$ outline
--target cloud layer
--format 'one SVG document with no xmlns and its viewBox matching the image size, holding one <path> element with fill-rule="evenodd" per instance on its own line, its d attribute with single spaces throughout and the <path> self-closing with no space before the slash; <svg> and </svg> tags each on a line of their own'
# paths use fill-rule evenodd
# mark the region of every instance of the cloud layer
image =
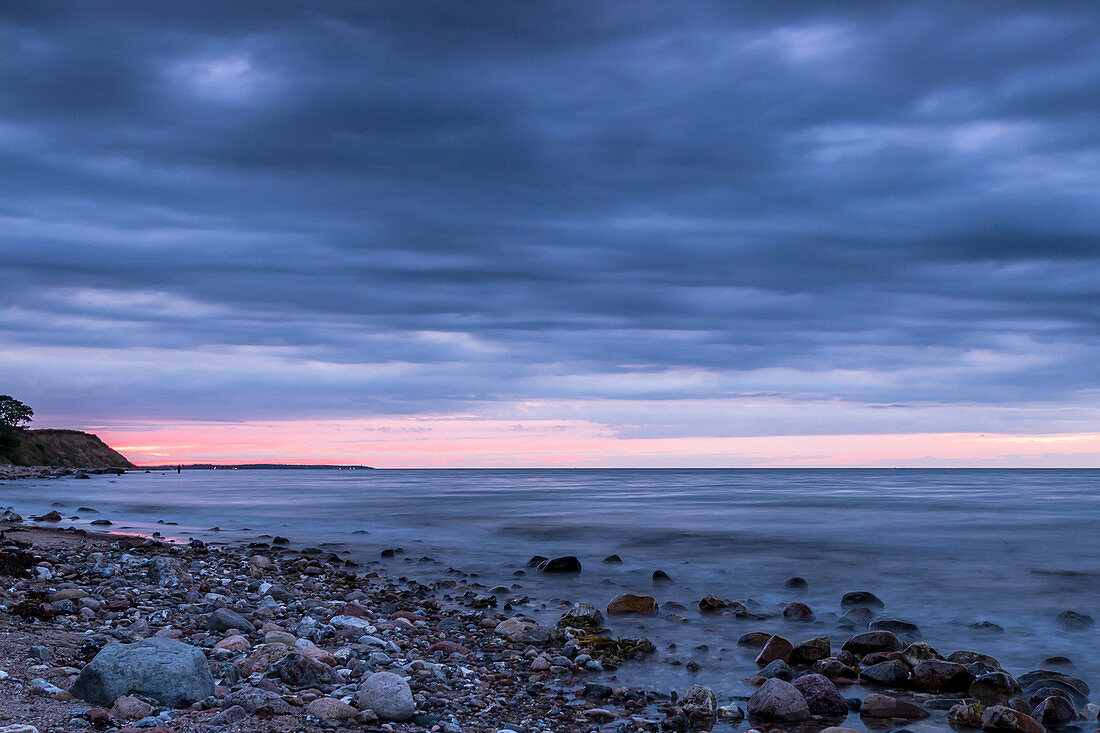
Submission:
<svg viewBox="0 0 1100 733">
<path fill-rule="evenodd" d="M 1089 431 L 1100 406 L 1100 14 L 1086 4 L 1041 8 L 1025 3 L 403 3 L 272 3 L 7 3 L 0 19 L 0 384 L 55 421 L 371 419 L 384 416 L 462 415 L 491 420 L 584 420 L 625 438 L 983 431 L 1017 434 Z"/>
</svg>

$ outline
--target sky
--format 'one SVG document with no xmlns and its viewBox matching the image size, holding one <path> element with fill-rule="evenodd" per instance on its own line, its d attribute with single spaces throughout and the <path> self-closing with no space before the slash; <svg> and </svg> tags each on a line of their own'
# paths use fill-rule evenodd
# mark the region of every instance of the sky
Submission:
<svg viewBox="0 0 1100 733">
<path fill-rule="evenodd" d="M 13 2 L 0 7 L 0 388 L 34 407 L 37 426 L 91 429 L 137 463 L 283 461 L 405 466 L 1100 466 L 1100 9 L 1094 3 L 974 2 L 407 2 Z"/>
</svg>

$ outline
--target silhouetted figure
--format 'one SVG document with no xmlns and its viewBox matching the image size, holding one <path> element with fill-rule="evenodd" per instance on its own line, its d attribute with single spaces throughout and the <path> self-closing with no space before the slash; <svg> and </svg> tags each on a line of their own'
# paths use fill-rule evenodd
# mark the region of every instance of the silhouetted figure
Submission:
<svg viewBox="0 0 1100 733">
<path fill-rule="evenodd" d="M 182 470 L 182 465 L 178 465 L 177 468 L 177 474 L 180 474 Z"/>
</svg>

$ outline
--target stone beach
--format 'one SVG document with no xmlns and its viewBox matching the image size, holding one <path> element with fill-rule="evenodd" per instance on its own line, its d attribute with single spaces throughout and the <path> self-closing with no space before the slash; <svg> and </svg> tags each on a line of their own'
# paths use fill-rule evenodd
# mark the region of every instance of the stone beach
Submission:
<svg viewBox="0 0 1100 733">
<path fill-rule="evenodd" d="M 920 619 L 896 618 L 871 590 L 837 589 L 835 609 L 814 608 L 794 598 L 807 581 L 794 577 L 784 585 L 793 597 L 776 608 L 713 594 L 660 604 L 644 590 L 600 598 L 529 598 L 522 578 L 531 573 L 600 573 L 570 556 L 514 558 L 512 585 L 488 587 L 457 568 L 452 579 L 420 582 L 373 562 L 360 564 L 329 550 L 274 537 L 238 544 L 185 543 L 67 528 L 59 514 L 56 529 L 26 523 L 15 507 L 0 514 L 0 732 L 84 730 L 271 731 L 351 729 L 397 731 L 568 731 L 751 730 L 896 729 L 911 725 L 1036 733 L 1069 725 L 1092 731 L 1098 716 L 1089 685 L 1073 675 L 1072 660 L 1053 658 L 1041 669 L 1006 669 L 980 650 L 935 649 L 920 639 Z M 738 619 L 760 624 L 760 630 L 729 640 L 744 652 L 736 672 L 754 692 L 695 685 L 669 693 L 617 684 L 618 666 L 658 664 L 648 639 L 621 637 L 616 620 L 657 614 L 686 618 L 691 606 L 706 620 Z M 805 635 L 785 638 L 767 630 L 773 620 L 806 627 Z M 1067 628 L 1088 628 L 1089 616 L 1071 610 L 1058 620 Z M 560 622 L 550 625 L 540 611 L 557 607 Z M 400 549 L 378 547 L 379 557 L 402 557 Z"/>
</svg>

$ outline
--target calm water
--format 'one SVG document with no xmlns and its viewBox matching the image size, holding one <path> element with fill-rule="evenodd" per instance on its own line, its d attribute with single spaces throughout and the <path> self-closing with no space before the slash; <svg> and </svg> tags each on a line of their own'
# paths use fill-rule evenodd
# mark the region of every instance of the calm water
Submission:
<svg viewBox="0 0 1100 733">
<path fill-rule="evenodd" d="M 0 502 L 26 513 L 47 511 L 53 501 L 100 510 L 71 523 L 81 527 L 98 516 L 114 519 L 116 528 L 210 538 L 205 529 L 218 525 L 221 540 L 266 533 L 287 535 L 298 544 L 340 543 L 344 552 L 361 560 L 376 560 L 381 548 L 402 546 L 409 558 L 434 557 L 442 564 L 385 561 L 396 571 L 418 578 L 438 577 L 447 564 L 477 572 L 485 585 L 518 582 L 532 598 L 586 600 L 601 606 L 621 590 L 655 594 L 660 602 L 678 601 L 687 605 L 687 624 L 660 618 L 632 622 L 614 619 L 612 629 L 622 634 L 645 633 L 661 647 L 658 663 L 621 668 L 618 679 L 667 689 L 700 681 L 732 694 L 747 693 L 739 681 L 754 669 L 750 659 L 733 647 L 738 635 L 756 629 L 782 633 L 794 641 L 829 633 L 837 645 L 847 636 L 832 624 L 843 591 L 867 589 L 886 601 L 888 614 L 919 623 L 925 639 L 944 653 L 967 648 L 992 654 L 1017 674 L 1036 667 L 1043 657 L 1063 653 L 1077 662 L 1076 672 L 1095 687 L 1100 686 L 1100 631 L 1063 631 L 1053 619 L 1064 608 L 1100 616 L 1100 470 L 580 470 L 380 471 L 202 471 L 0 484 Z M 752 598 L 767 606 L 800 599 L 815 608 L 820 622 L 811 626 L 699 616 L 694 604 L 706 593 L 734 599 Z M 579 555 L 585 571 L 577 577 L 512 576 L 533 555 Z M 783 590 L 783 582 L 794 574 L 808 579 L 810 588 L 800 593 Z M 1003 634 L 969 629 L 967 625 L 986 619 L 1006 628 Z M 674 583 L 654 586 L 649 576 L 658 567 L 672 575 Z M 694 675 L 670 662 L 699 660 L 703 669 Z M 622 556 L 623 566 L 605 566 L 600 559 L 613 552 Z M 549 603 L 532 614 L 556 619 L 557 607 Z M 181 522 L 178 528 L 155 524 L 158 519 Z"/>
</svg>

